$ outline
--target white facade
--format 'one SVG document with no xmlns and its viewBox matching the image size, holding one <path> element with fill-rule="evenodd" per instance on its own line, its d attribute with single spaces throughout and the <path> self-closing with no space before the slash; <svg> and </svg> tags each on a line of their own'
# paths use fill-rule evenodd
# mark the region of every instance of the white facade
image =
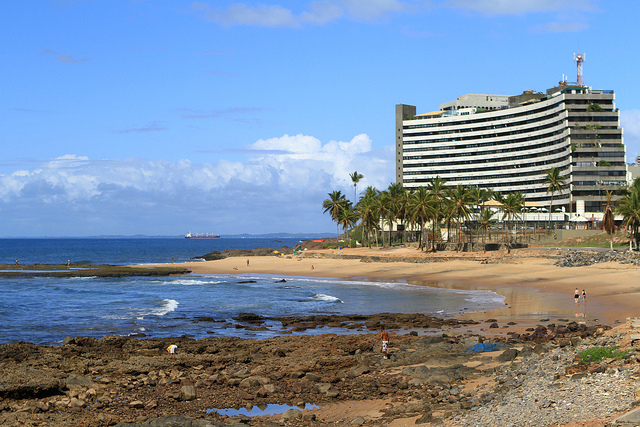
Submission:
<svg viewBox="0 0 640 427">
<path fill-rule="evenodd" d="M 506 108 L 489 109 L 479 104 L 489 101 L 499 103 L 510 96 L 486 95 L 466 95 L 455 100 L 464 110 L 442 110 L 451 107 L 450 103 L 440 105 L 441 111 L 417 116 L 414 106 L 400 104 L 396 106 L 396 180 L 409 189 L 427 186 L 430 180 L 439 176 L 448 186 L 463 185 L 495 190 L 504 194 L 521 192 L 527 201 L 534 201 L 546 206 L 550 205 L 552 194 L 547 192 L 546 175 L 551 167 L 559 167 L 567 185 L 560 193 L 553 193 L 553 208 L 564 205 L 572 212 L 578 199 L 585 202 L 588 211 L 599 211 L 605 198 L 605 190 L 616 190 L 626 183 L 625 149 L 622 140 L 622 130 L 619 126 L 619 113 L 614 107 L 614 95 L 612 91 L 593 90 L 585 87 L 560 86 L 542 94 L 524 93 L 538 97 Z M 597 103 L 598 111 L 591 111 Z"/>
</svg>

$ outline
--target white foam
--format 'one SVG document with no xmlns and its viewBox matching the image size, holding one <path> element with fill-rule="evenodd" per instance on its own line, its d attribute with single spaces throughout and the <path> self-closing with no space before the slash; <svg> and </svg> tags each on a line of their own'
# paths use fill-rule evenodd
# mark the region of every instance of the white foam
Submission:
<svg viewBox="0 0 640 427">
<path fill-rule="evenodd" d="M 338 298 L 330 295 L 322 294 L 316 294 L 313 296 L 313 300 L 314 299 L 322 301 L 327 301 L 332 302 L 336 301 L 342 303 L 342 301 Z"/>
<path fill-rule="evenodd" d="M 146 316 L 156 316 L 160 317 L 174 311 L 178 308 L 179 302 L 175 300 L 171 299 L 163 299 L 160 305 L 157 307 L 147 309 L 140 312 L 136 319 L 141 320 Z"/>
</svg>

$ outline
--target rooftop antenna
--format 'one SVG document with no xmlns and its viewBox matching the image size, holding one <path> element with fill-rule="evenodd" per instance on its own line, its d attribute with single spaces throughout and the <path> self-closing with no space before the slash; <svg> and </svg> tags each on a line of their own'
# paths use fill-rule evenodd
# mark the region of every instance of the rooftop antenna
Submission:
<svg viewBox="0 0 640 427">
<path fill-rule="evenodd" d="M 578 53 L 579 54 L 574 54 L 574 61 L 576 61 L 577 65 L 577 85 L 580 86 L 584 86 L 583 75 L 583 69 L 582 65 L 585 59 L 585 55 L 583 52 L 582 54 Z"/>
</svg>

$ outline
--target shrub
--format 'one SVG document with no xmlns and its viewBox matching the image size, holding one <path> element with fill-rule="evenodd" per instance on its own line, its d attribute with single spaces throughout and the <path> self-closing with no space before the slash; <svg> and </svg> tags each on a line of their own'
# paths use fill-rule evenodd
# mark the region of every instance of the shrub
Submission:
<svg viewBox="0 0 640 427">
<path fill-rule="evenodd" d="M 622 350 L 618 350 L 619 348 L 617 345 L 612 347 L 598 347 L 589 349 L 582 352 L 577 355 L 581 358 L 581 362 L 587 363 L 588 362 L 598 362 L 605 358 L 620 359 L 624 358 L 626 352 Z"/>
</svg>

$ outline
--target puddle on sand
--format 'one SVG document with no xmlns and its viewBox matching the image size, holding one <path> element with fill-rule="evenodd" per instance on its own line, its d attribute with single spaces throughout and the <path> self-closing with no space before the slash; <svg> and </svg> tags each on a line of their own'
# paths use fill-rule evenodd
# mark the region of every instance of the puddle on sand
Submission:
<svg viewBox="0 0 640 427">
<path fill-rule="evenodd" d="M 254 416 L 275 415 L 284 413 L 290 409 L 298 409 L 302 410 L 319 408 L 318 406 L 308 403 L 303 407 L 294 406 L 283 404 L 273 404 L 253 406 L 249 409 L 245 408 L 237 409 L 230 408 L 222 409 L 207 409 L 207 413 L 215 411 L 219 413 L 220 415 L 233 416 L 237 415 Z"/>
</svg>

